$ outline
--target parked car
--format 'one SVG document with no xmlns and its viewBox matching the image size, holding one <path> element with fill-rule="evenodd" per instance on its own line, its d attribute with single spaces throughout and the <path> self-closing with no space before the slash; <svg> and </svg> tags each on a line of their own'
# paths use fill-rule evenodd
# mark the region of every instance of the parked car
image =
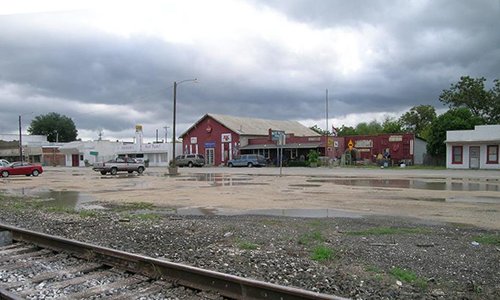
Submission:
<svg viewBox="0 0 500 300">
<path fill-rule="evenodd" d="M 9 164 L 10 165 L 0 167 L 0 176 L 6 178 L 4 177 L 9 177 L 11 175 L 24 175 L 29 176 L 31 175 L 36 177 L 37 176 L 42 173 L 43 173 L 43 169 L 41 165 L 36 165 L 31 163 L 25 162 L 16 162 Z"/>
<path fill-rule="evenodd" d="M 117 157 L 117 158 L 110 160 L 106 162 L 97 162 L 93 164 L 93 171 L 99 172 L 103 175 L 109 173 L 112 175 L 116 175 L 120 171 L 126 171 L 129 173 L 137 172 L 138 174 L 142 174 L 145 169 L 144 163 L 140 162 L 133 158 L 125 157 Z"/>
<path fill-rule="evenodd" d="M 185 155 L 180 155 L 176 157 L 176 165 L 180 167 L 186 166 L 191 167 L 196 166 L 201 167 L 205 165 L 205 159 L 203 155 L 197 154 L 183 154 Z"/>
<path fill-rule="evenodd" d="M 0 159 L 0 166 L 6 166 L 10 164 L 10 162 L 4 159 Z"/>
<path fill-rule="evenodd" d="M 242 155 L 238 158 L 230 160 L 227 162 L 228 167 L 261 167 L 266 166 L 267 162 L 267 161 L 265 157 L 261 155 L 251 154 L 245 154 L 247 155 Z"/>
</svg>

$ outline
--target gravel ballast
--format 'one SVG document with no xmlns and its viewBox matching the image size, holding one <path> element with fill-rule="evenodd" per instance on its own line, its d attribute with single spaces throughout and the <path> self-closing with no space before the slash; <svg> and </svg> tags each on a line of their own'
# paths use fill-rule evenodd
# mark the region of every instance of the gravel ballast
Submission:
<svg viewBox="0 0 500 300">
<path fill-rule="evenodd" d="M 182 216 L 162 213 L 162 209 L 149 205 L 142 207 L 127 205 L 121 206 L 101 203 L 106 209 L 96 210 L 68 211 L 41 205 L 39 199 L 5 196 L 0 196 L 0 222 L 6 224 L 112 248 L 244 277 L 355 299 L 500 299 L 500 240 L 499 231 L 458 224 L 430 223 L 404 218 L 376 216 L 368 216 L 361 218 L 305 218 L 265 216 Z"/>
</svg>

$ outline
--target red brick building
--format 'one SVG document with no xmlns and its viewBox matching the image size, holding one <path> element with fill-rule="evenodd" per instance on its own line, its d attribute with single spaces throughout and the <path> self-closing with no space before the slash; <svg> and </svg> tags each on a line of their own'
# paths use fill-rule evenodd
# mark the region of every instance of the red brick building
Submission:
<svg viewBox="0 0 500 300">
<path fill-rule="evenodd" d="M 229 160 L 243 154 L 261 154 L 273 162 L 277 157 L 279 147 L 271 134 L 274 130 L 284 132 L 286 139 L 283 149 L 283 160 L 305 160 L 310 150 L 320 151 L 320 156 L 339 157 L 345 148 L 344 138 L 322 136 L 309 128 L 295 121 L 285 121 L 250 118 L 245 118 L 215 114 L 206 114 L 186 131 L 180 135 L 183 141 L 183 153 L 192 153 L 205 155 L 206 165 L 219 165 L 224 164 Z"/>
<path fill-rule="evenodd" d="M 388 159 L 392 164 L 396 164 L 400 162 L 404 162 L 407 164 L 422 164 L 426 150 L 426 142 L 423 140 L 417 137 L 412 133 L 403 133 L 399 134 L 390 134 L 368 135 L 348 136 L 344 137 L 346 149 L 351 141 L 355 155 L 356 161 L 369 161 L 373 162 L 377 161 L 377 157 L 388 157 Z"/>
</svg>

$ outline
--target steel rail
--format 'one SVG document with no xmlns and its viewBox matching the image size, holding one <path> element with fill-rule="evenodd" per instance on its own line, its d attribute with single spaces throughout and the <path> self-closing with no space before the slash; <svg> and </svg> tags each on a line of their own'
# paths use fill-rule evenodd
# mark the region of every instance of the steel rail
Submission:
<svg viewBox="0 0 500 300">
<path fill-rule="evenodd" d="M 314 299 L 345 300 L 345 298 L 269 283 L 236 276 L 185 265 L 121 251 L 77 241 L 24 229 L 0 223 L 0 230 L 10 231 L 14 241 L 22 241 L 35 244 L 43 248 L 47 248 L 58 251 L 67 251 L 78 257 L 90 260 L 97 260 L 109 265 L 122 268 L 132 272 L 144 275 L 151 278 L 171 280 L 181 285 L 199 290 L 212 291 L 229 298 L 250 300 L 265 299 L 277 300 Z"/>
</svg>

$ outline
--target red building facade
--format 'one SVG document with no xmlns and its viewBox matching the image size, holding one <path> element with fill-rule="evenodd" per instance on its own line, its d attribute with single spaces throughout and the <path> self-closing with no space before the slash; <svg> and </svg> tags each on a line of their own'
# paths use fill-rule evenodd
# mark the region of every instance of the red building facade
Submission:
<svg viewBox="0 0 500 300">
<path fill-rule="evenodd" d="M 229 160 L 237 157 L 242 154 L 256 154 L 263 155 L 271 162 L 275 162 L 280 148 L 283 147 L 283 160 L 305 160 L 310 150 L 316 150 L 323 156 L 327 156 L 333 158 L 340 157 L 344 149 L 344 138 L 322 136 L 296 121 L 280 121 L 246 118 L 240 118 L 229 116 L 207 114 L 180 136 L 183 141 L 183 154 L 203 154 L 207 165 L 224 165 Z M 286 140 L 285 144 L 280 147 L 272 137 L 273 130 L 285 132 Z"/>
<path fill-rule="evenodd" d="M 205 156 L 206 165 L 219 165 L 224 164 L 229 160 L 237 156 L 239 151 L 240 139 L 240 135 L 222 124 L 212 117 L 207 115 L 206 115 L 181 136 L 183 140 L 183 153 L 192 153 L 201 154 Z"/>
<path fill-rule="evenodd" d="M 415 135 L 411 133 L 405 133 L 403 134 L 390 134 L 349 136 L 344 137 L 347 150 L 350 142 L 353 147 L 356 158 L 356 161 L 367 161 L 375 162 L 379 157 L 386 158 L 394 164 L 400 162 L 404 162 L 408 164 L 413 164 L 415 156 Z"/>
</svg>

